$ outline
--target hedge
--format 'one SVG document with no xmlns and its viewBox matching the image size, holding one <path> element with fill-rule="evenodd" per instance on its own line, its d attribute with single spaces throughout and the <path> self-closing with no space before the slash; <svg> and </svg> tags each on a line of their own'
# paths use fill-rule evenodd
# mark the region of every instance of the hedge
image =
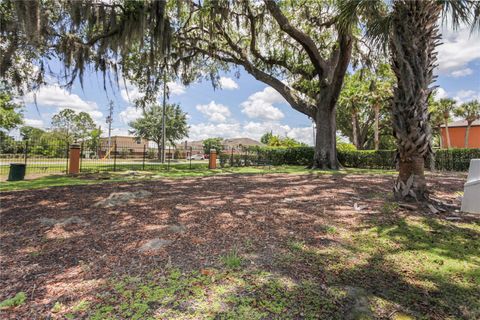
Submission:
<svg viewBox="0 0 480 320">
<path fill-rule="evenodd" d="M 462 148 L 458 149 L 440 149 L 435 152 L 435 170 L 454 171 L 468 171 L 469 165 L 471 159 L 480 159 L 480 149 L 464 149 Z"/>
<path fill-rule="evenodd" d="M 314 154 L 314 147 L 308 147 L 282 148 L 266 147 L 253 147 L 244 150 L 242 154 L 236 154 L 232 155 L 227 153 L 220 154 L 220 164 L 222 167 L 227 166 L 238 166 L 266 164 L 277 165 L 300 165 L 307 166 L 311 165 Z M 376 169 L 396 169 L 396 163 L 395 162 L 396 150 L 338 150 L 338 158 L 341 165 L 345 167 Z M 468 171 L 470 160 L 474 158 L 480 158 L 480 149 L 440 149 L 435 151 L 435 169 L 443 171 Z M 430 165 L 430 161 L 426 161 L 426 167 Z"/>
</svg>

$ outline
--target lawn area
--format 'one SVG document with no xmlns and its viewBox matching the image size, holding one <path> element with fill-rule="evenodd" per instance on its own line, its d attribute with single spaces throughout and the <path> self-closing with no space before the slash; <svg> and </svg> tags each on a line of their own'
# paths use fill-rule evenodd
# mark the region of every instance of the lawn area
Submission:
<svg viewBox="0 0 480 320">
<path fill-rule="evenodd" d="M 167 169 L 148 171 L 131 171 L 83 173 L 77 176 L 68 176 L 64 174 L 46 175 L 30 178 L 22 181 L 6 182 L 5 181 L 0 184 L 0 191 L 6 191 L 21 190 L 43 188 L 59 186 L 93 184 L 99 183 L 122 182 L 136 180 L 147 180 L 165 178 L 175 178 L 198 177 L 215 175 L 236 174 L 265 174 L 278 173 L 301 174 L 329 174 L 333 173 L 329 171 L 312 170 L 308 169 L 303 166 L 268 166 L 254 167 L 256 166 L 243 167 L 221 168 L 213 170 L 209 170 L 207 166 L 203 164 L 194 164 L 191 170 L 187 164 L 178 164 Z M 344 168 L 346 169 L 335 172 L 335 174 L 395 174 L 396 171 L 375 169 L 366 169 Z"/>
<path fill-rule="evenodd" d="M 44 188 L 32 190 L 8 191 L 0 193 L 1 245 L 0 318 L 107 319 L 479 319 L 480 312 L 480 217 L 452 212 L 433 214 L 422 206 L 406 209 L 391 200 L 392 175 L 375 172 L 313 173 L 298 167 L 273 168 L 274 174 L 254 174 L 253 168 L 239 168 L 233 171 L 219 170 L 215 174 L 201 171 L 194 177 L 179 172 L 168 177 L 120 174 L 111 177 L 111 181 L 48 177 L 24 182 L 23 188 Z M 427 178 L 436 196 L 455 206 L 459 206 L 458 191 L 462 190 L 464 177 L 453 174 L 429 174 Z M 50 188 L 49 180 L 72 185 Z M 112 197 L 112 193 L 121 193 L 132 197 Z"/>
</svg>

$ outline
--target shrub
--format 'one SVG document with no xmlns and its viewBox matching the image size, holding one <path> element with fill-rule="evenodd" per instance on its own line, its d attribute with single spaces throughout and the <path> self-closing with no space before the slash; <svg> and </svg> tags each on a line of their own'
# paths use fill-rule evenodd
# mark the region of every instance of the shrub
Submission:
<svg viewBox="0 0 480 320">
<path fill-rule="evenodd" d="M 461 148 L 457 149 L 440 149 L 435 151 L 435 170 L 454 171 L 468 171 L 469 165 L 471 159 L 476 159 L 480 158 L 480 149 L 468 149 Z"/>
<path fill-rule="evenodd" d="M 243 154 L 236 154 L 232 155 L 228 153 L 221 153 L 219 157 L 221 167 L 230 166 L 253 165 L 263 164 L 267 163 L 273 165 L 300 165 L 307 166 L 311 165 L 314 154 L 314 147 L 295 147 L 291 148 L 281 147 L 249 147 Z M 337 144 L 338 159 L 342 166 L 347 167 L 373 169 L 396 169 L 396 150 L 356 150 L 354 146 L 350 144 L 341 142 Z M 467 171 L 468 169 L 470 160 L 474 158 L 480 158 L 480 149 L 442 149 L 435 152 L 435 169 L 447 171 Z M 424 165 L 429 166 L 429 161 L 426 161 Z"/>
<path fill-rule="evenodd" d="M 337 142 L 337 152 L 339 152 L 354 151 L 358 149 L 352 144 L 344 142 Z"/>
<path fill-rule="evenodd" d="M 396 151 L 392 150 L 355 150 L 353 151 L 338 151 L 338 157 L 339 161 L 343 166 L 348 167 L 362 168 L 377 169 L 395 169 L 395 157 Z"/>
</svg>

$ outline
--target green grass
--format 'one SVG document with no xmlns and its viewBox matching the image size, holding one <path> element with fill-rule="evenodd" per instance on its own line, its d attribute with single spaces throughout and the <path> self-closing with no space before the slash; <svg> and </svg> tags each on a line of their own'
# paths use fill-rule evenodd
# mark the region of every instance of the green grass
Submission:
<svg viewBox="0 0 480 320">
<path fill-rule="evenodd" d="M 311 170 L 301 166 L 283 166 L 261 167 L 245 167 L 221 168 L 210 171 L 206 166 L 197 164 L 191 170 L 186 164 L 171 166 L 170 170 L 150 171 L 140 171 L 139 175 L 133 176 L 124 171 L 106 173 L 111 176 L 109 180 L 88 179 L 80 177 L 74 177 L 63 175 L 51 175 L 38 178 L 12 182 L 4 181 L 0 183 L 0 191 L 7 191 L 22 190 L 44 188 L 59 186 L 67 186 L 130 181 L 135 180 L 141 180 L 161 178 L 178 178 L 199 177 L 223 174 L 262 174 L 277 173 L 300 174 L 395 174 L 396 171 L 359 169 L 346 169 L 337 171 L 319 170 Z"/>
<path fill-rule="evenodd" d="M 221 257 L 221 260 L 224 265 L 228 268 L 233 270 L 238 269 L 240 268 L 243 262 L 243 259 L 239 254 L 237 249 L 234 249 L 229 252 Z"/>
<path fill-rule="evenodd" d="M 87 304 L 78 301 L 71 309 L 66 318 L 113 319 L 152 319 L 156 318 L 177 319 L 344 319 L 355 303 L 347 288 L 356 287 L 363 291 L 375 318 L 410 319 L 480 319 L 480 257 L 477 252 L 480 247 L 480 225 L 473 223 L 453 223 L 439 219 L 414 217 L 404 218 L 392 216 L 389 212 L 387 222 L 362 225 L 362 229 L 352 228 L 340 228 L 335 232 L 339 245 L 312 247 L 307 241 L 293 240 L 278 244 L 288 251 L 280 250 L 274 259 L 275 271 L 267 270 L 244 261 L 235 249 L 220 258 L 220 267 L 204 270 L 183 271 L 175 268 L 156 270 L 140 277 L 128 276 L 112 279 L 100 289 L 95 301 Z M 282 255 L 289 254 L 290 259 L 282 259 Z"/>
<path fill-rule="evenodd" d="M 407 218 L 391 217 L 392 213 L 389 209 L 384 214 L 388 222 L 364 226 L 360 231 L 343 229 L 338 231 L 340 246 L 328 246 L 324 248 L 311 247 L 302 242 L 290 242 L 285 245 L 289 250 L 278 258 L 279 263 L 293 269 L 299 267 L 312 277 L 326 278 L 329 286 L 349 286 L 362 287 L 370 293 L 370 303 L 375 313 L 380 319 L 396 311 L 401 311 L 418 319 L 425 319 L 433 315 L 437 318 L 446 319 L 480 319 L 480 225 L 473 223 L 453 223 L 439 219 L 411 217 Z"/>
<path fill-rule="evenodd" d="M 104 294 L 99 295 L 97 301 L 88 312 L 91 319 L 155 319 L 154 315 L 161 315 L 162 319 L 280 319 L 290 319 L 295 318 L 314 319 L 321 317 L 331 319 L 340 317 L 338 306 L 345 302 L 345 295 L 343 290 L 322 288 L 312 282 L 306 281 L 297 284 L 285 278 L 272 273 L 261 271 L 225 271 L 213 269 L 207 276 L 197 271 L 183 272 L 177 269 L 171 269 L 164 272 L 144 277 L 130 277 L 114 280 L 106 286 Z M 75 313 L 80 317 L 83 313 Z"/>
<path fill-rule="evenodd" d="M 0 302 L 0 310 L 2 309 L 19 306 L 23 304 L 26 300 L 26 294 L 23 292 L 18 292 L 14 297 L 10 298 L 7 299 Z"/>
</svg>

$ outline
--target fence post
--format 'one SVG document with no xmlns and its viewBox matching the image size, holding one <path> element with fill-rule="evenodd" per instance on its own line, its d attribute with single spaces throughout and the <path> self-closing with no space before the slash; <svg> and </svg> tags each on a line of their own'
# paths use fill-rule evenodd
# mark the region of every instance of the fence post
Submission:
<svg viewBox="0 0 480 320">
<path fill-rule="evenodd" d="M 144 144 L 143 156 L 142 167 L 143 172 L 145 170 L 145 166 L 146 150 L 146 144 Z"/>
<path fill-rule="evenodd" d="M 114 172 L 116 171 L 116 167 L 117 151 L 117 143 L 115 140 L 114 147 L 114 166 L 113 170 Z"/>
<path fill-rule="evenodd" d="M 24 162 L 26 166 L 27 165 L 28 151 L 28 138 L 25 142 L 24 158 Z"/>
<path fill-rule="evenodd" d="M 209 161 L 209 169 L 216 169 L 216 157 L 217 159 L 216 149 L 212 149 L 210 150 Z"/>
<path fill-rule="evenodd" d="M 79 173 L 80 165 L 80 145 L 78 144 L 71 144 L 70 146 L 69 159 L 69 165 L 68 174 L 77 174 Z"/>
</svg>

